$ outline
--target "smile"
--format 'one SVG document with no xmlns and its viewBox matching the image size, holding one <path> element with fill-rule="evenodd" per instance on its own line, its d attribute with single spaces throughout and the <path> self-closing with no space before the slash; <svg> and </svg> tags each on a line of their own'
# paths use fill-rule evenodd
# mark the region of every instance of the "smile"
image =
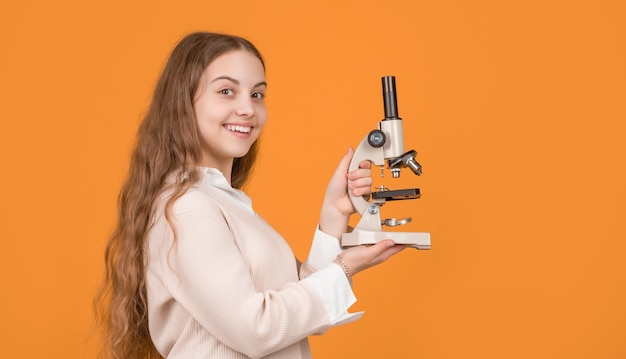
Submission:
<svg viewBox="0 0 626 359">
<path fill-rule="evenodd" d="M 229 131 L 233 132 L 246 133 L 250 133 L 252 128 L 253 127 L 236 125 L 229 124 L 224 125 L 224 127 Z"/>
</svg>

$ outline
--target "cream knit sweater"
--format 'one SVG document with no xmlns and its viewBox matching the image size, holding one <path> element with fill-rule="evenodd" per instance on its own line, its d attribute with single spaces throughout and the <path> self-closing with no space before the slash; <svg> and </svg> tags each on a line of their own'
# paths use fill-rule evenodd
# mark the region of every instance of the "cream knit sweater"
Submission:
<svg viewBox="0 0 626 359">
<path fill-rule="evenodd" d="M 157 349 L 167 358 L 277 358 L 294 359 L 311 357 L 307 336 L 325 332 L 330 326 L 359 319 L 346 314 L 347 309 L 355 300 L 341 268 L 331 262 L 338 250 L 326 245 L 326 253 L 316 253 L 318 271 L 309 263 L 303 263 L 299 274 L 294 254 L 281 236 L 253 211 L 248 197 L 240 191 L 231 188 L 218 170 L 204 168 L 205 178 L 176 201 L 173 209 L 177 238 L 174 244 L 172 232 L 162 211 L 158 213 L 148 239 L 147 283 L 150 334 Z"/>
</svg>

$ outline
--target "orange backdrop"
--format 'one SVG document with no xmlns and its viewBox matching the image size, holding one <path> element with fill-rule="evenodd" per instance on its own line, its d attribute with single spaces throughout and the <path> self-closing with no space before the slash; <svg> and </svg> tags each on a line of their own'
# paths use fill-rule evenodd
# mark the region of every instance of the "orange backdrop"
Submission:
<svg viewBox="0 0 626 359">
<path fill-rule="evenodd" d="M 0 318 L 2 356 L 18 358 L 93 358 L 96 346 L 87 339 L 92 323 L 91 301 L 103 268 L 103 248 L 114 222 L 116 197 L 125 174 L 131 143 L 164 60 L 176 41 L 191 30 L 206 30 L 235 33 L 252 39 L 267 59 L 269 121 L 264 134 L 260 162 L 249 190 L 257 210 L 286 238 L 300 258 L 305 258 L 327 180 L 347 146 L 354 146 L 383 116 L 380 76 L 395 75 L 407 149 L 416 148 L 425 173 L 419 178 L 407 173 L 397 181 L 386 178 L 388 188 L 420 187 L 422 199 L 386 205 L 382 215 L 414 216 L 406 230 L 432 232 L 432 251 L 404 251 L 395 259 L 356 277 L 357 309 L 367 311 L 364 319 L 311 339 L 315 358 L 626 358 L 626 232 L 625 225 L 626 44 L 625 5 L 620 0 L 526 1 L 242 1 L 78 1 L 8 0 L 1 7 L 0 101 L 4 127 L 0 134 L 3 164 L 2 228 Z"/>
</svg>

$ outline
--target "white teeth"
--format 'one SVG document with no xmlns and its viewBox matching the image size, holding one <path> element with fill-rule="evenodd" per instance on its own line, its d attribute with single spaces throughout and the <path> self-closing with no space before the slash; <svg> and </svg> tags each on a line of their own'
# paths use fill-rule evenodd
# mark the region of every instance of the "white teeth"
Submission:
<svg viewBox="0 0 626 359">
<path fill-rule="evenodd" d="M 251 131 L 251 127 L 235 125 L 228 124 L 224 126 L 226 127 L 226 129 L 230 131 L 244 133 L 248 133 Z"/>
</svg>

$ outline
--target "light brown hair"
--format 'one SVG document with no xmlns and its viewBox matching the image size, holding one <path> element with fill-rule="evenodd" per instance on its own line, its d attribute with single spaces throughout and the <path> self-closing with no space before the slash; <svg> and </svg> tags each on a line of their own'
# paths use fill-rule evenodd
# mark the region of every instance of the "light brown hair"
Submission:
<svg viewBox="0 0 626 359">
<path fill-rule="evenodd" d="M 264 63 L 259 51 L 247 40 L 236 36 L 204 32 L 188 34 L 173 49 L 157 83 L 149 109 L 139 127 L 131 157 L 128 175 L 118 198 L 118 222 L 108 242 L 105 253 L 105 277 L 94 302 L 97 326 L 102 332 L 102 358 L 161 358 L 150 338 L 148 327 L 148 313 L 145 282 L 145 258 L 146 239 L 158 200 L 165 191 L 171 194 L 165 204 L 165 214 L 171 224 L 171 209 L 175 201 L 201 177 L 197 169 L 201 158 L 200 139 L 194 112 L 193 102 L 204 70 L 219 56 L 230 51 L 243 49 L 249 51 Z M 231 181 L 233 188 L 241 188 L 248 179 L 256 158 L 258 147 L 258 139 L 246 155 L 234 160 Z"/>
</svg>

